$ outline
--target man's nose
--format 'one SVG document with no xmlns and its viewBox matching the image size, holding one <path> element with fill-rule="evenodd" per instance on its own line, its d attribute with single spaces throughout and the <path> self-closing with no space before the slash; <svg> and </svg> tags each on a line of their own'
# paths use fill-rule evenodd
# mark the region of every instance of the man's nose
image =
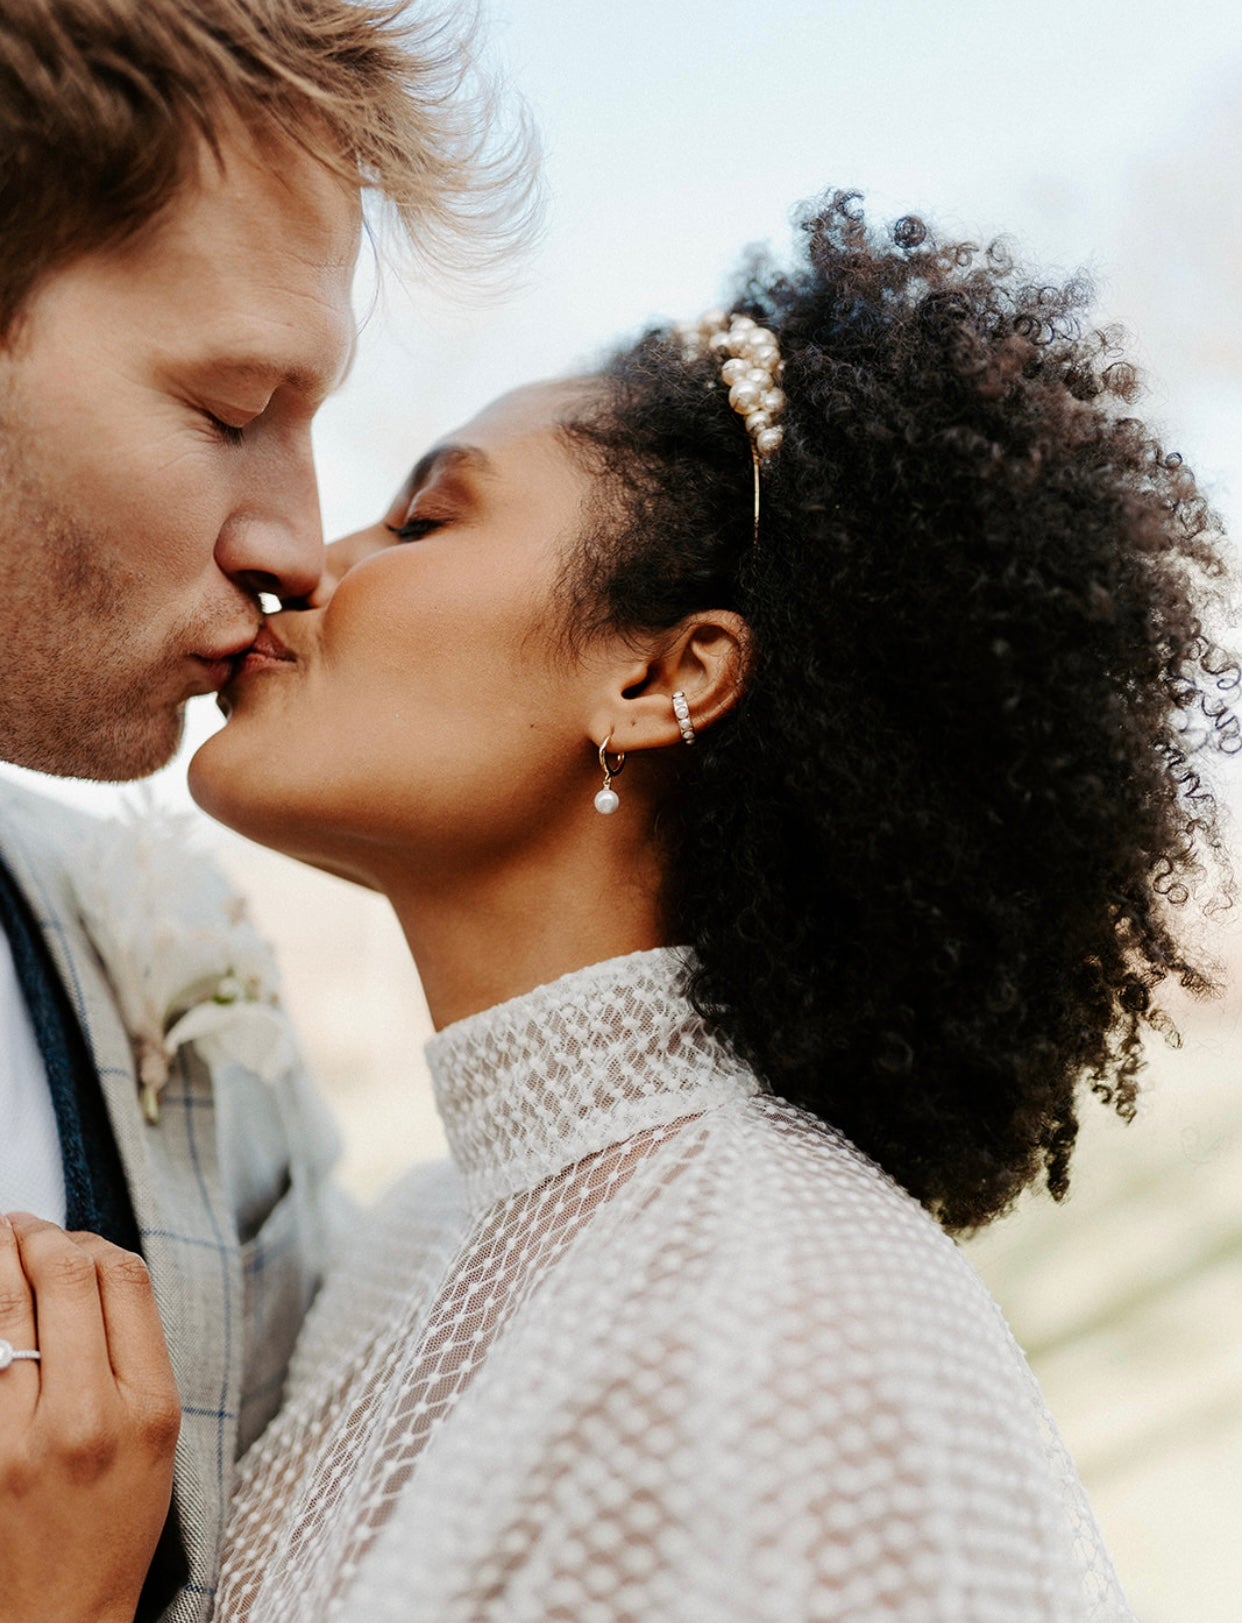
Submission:
<svg viewBox="0 0 1242 1623">
<path fill-rule="evenodd" d="M 254 490 L 221 532 L 216 546 L 216 560 L 220 569 L 250 594 L 271 593 L 286 601 L 306 600 L 315 592 L 323 575 L 325 555 L 318 490 L 308 443 L 299 454 L 278 459 L 266 458 L 254 470 Z"/>
</svg>

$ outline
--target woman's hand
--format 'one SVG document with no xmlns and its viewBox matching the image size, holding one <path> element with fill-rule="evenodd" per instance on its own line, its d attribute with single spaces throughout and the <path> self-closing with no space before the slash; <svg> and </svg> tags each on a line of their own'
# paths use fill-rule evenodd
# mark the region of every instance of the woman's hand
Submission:
<svg viewBox="0 0 1242 1623">
<path fill-rule="evenodd" d="M 0 1620 L 4 1623 L 111 1623 L 131 1620 L 169 1507 L 181 1409 L 146 1267 L 142 1259 L 90 1234 L 71 1234 L 25 1213 L 0 1218 L 0 1337 L 14 1349 L 39 1349 L 41 1361 L 17 1360 L 0 1370 Z"/>
</svg>

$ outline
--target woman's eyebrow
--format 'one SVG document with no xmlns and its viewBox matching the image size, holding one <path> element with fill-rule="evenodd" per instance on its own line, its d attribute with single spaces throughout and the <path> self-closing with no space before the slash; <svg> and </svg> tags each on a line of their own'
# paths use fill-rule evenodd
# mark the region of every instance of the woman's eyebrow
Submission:
<svg viewBox="0 0 1242 1623">
<path fill-rule="evenodd" d="M 449 442 L 434 447 L 422 457 L 413 469 L 406 484 L 404 494 L 408 495 L 425 483 L 433 472 L 442 467 L 462 468 L 466 471 L 487 474 L 494 468 L 491 460 L 480 448 L 462 443 Z"/>
</svg>

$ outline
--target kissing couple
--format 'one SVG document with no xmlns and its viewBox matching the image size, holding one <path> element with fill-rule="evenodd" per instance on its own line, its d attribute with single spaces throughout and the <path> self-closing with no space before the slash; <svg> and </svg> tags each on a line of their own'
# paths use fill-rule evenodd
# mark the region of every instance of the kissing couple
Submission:
<svg viewBox="0 0 1242 1623">
<path fill-rule="evenodd" d="M 2 758 L 64 776 L 139 779 L 173 755 L 187 697 L 218 690 L 229 720 L 193 757 L 190 788 L 207 812 L 251 838 L 386 895 L 401 922 L 437 1027 L 428 1054 L 452 1158 L 414 1171 L 343 1231 L 332 1219 L 330 1135 L 279 1008 L 265 951 L 224 882 L 152 844 L 7 785 L 0 792 L 0 1526 L 0 1618 L 250 1623 L 1071 1623 L 1131 1617 L 1072 1464 L 999 1311 L 955 1243 L 1039 1181 L 1063 1197 L 1083 1091 L 1133 1113 L 1141 1033 L 1167 976 L 1204 990 L 1175 905 L 1217 850 L 1205 757 L 1230 728 L 1237 669 L 1209 638 L 1223 539 L 1189 472 L 1131 412 L 1135 375 L 1089 322 L 1081 284 L 1053 285 L 907 217 L 882 230 L 842 191 L 803 207 L 803 252 L 791 267 L 751 266 L 725 305 L 617 348 L 587 374 L 522 387 L 426 448 L 368 529 L 322 548 L 310 421 L 347 366 L 363 193 L 384 202 L 420 248 L 522 208 L 530 162 L 490 165 L 461 45 L 438 22 L 355 0 L 20 0 L 0 17 Z"/>
</svg>

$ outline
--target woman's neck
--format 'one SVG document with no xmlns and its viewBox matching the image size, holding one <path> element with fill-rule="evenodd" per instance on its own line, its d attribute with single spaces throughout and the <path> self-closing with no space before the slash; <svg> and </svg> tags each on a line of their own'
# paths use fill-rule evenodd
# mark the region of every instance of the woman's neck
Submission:
<svg viewBox="0 0 1242 1623">
<path fill-rule="evenodd" d="M 543 849 L 485 871 L 431 883 L 400 869 L 385 876 L 384 890 L 396 912 L 415 960 L 436 1030 L 591 963 L 669 943 L 659 904 L 662 876 L 651 839 L 626 838 L 613 819 L 600 819 L 580 842 L 549 842 Z"/>
</svg>

